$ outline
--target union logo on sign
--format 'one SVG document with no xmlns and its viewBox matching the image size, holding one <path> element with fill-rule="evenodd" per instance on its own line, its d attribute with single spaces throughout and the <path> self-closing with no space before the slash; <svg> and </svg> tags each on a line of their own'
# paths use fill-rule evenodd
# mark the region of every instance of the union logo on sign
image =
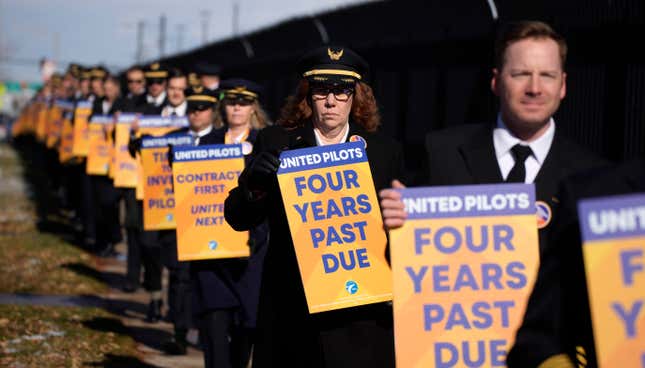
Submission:
<svg viewBox="0 0 645 368">
<path fill-rule="evenodd" d="M 208 245 L 210 250 L 215 250 L 217 248 L 218 244 L 216 241 L 212 240 L 210 241 L 209 241 Z"/>
<path fill-rule="evenodd" d="M 348 280 L 345 285 L 345 289 L 348 293 L 353 295 L 353 294 L 357 293 L 358 289 L 358 285 L 355 281 L 351 280 Z"/>
</svg>

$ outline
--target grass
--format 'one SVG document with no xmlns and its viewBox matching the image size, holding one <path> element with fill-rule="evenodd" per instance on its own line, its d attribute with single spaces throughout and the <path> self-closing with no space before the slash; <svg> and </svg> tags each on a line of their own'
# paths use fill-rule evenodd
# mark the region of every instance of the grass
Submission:
<svg viewBox="0 0 645 368">
<path fill-rule="evenodd" d="M 34 230 L 16 235 L 0 235 L 0 289 L 0 293 L 64 294 L 74 295 L 89 294 L 99 294 L 107 290 L 107 286 L 101 281 L 83 272 L 77 272 L 78 265 L 85 265 L 91 268 L 91 256 L 78 248 L 55 235 L 39 233 Z"/>
<path fill-rule="evenodd" d="M 38 146 L 28 141 L 15 149 L 5 144 L 0 144 L 0 272 L 0 293 L 16 293 L 74 295 L 101 295 L 108 287 L 103 283 L 90 255 L 72 243 L 73 233 L 71 224 L 58 212 L 48 187 L 47 171 Z M 102 309 L 87 307 L 67 307 L 12 305 L 0 305 L 0 367 L 151 367 L 140 360 L 140 354 L 136 349 L 136 343 L 128 334 L 128 330 L 117 317 Z M 52 232 L 45 232 L 43 224 Z"/>
<path fill-rule="evenodd" d="M 64 307 L 51 307 L 0 305 L 0 366 L 11 367 L 147 367 L 140 360 L 140 354 L 136 349 L 136 342 L 127 335 L 127 330 L 119 320 L 107 312 L 96 308 Z"/>
<path fill-rule="evenodd" d="M 50 205 L 43 160 L 39 159 L 37 146 L 25 144 L 16 149 L 6 144 L 0 144 L 0 207 L 0 255 L 0 293 L 67 294 L 98 294 L 106 290 L 106 286 L 91 273 L 79 272 L 79 269 L 92 269 L 92 259 L 88 254 L 72 244 L 64 231 L 57 234 L 39 232 L 36 222 L 45 220 L 51 227 L 59 229 L 69 228 L 69 224 L 64 224 L 64 219 L 54 213 L 44 214 L 46 218 L 39 218 L 37 207 L 46 202 Z"/>
</svg>

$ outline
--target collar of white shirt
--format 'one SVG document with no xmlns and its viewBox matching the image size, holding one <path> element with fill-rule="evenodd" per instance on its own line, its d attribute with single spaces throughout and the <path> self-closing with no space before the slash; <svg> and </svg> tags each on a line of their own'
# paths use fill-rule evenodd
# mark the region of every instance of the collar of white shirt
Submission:
<svg viewBox="0 0 645 368">
<path fill-rule="evenodd" d="M 323 142 L 322 137 L 321 139 L 320 134 L 316 128 L 314 128 L 315 139 L 316 141 L 317 146 L 322 146 L 327 145 L 327 144 Z M 348 135 L 350 130 L 349 123 L 347 123 L 345 127 L 345 131 L 342 140 L 338 143 L 344 143 L 347 141 Z"/>
<path fill-rule="evenodd" d="M 175 107 L 168 105 L 165 107 L 162 113 L 163 116 L 171 116 L 173 111 L 177 115 L 175 116 L 182 117 L 186 115 L 187 104 L 186 100 L 179 105 Z"/>
<path fill-rule="evenodd" d="M 498 160 L 503 156 L 507 154 L 511 154 L 511 148 L 517 144 L 527 145 L 531 148 L 533 157 L 542 165 L 547 156 L 554 138 L 555 128 L 555 124 L 553 118 L 550 119 L 547 131 L 539 138 L 531 142 L 526 142 L 519 139 L 510 131 L 502 120 L 500 115 L 498 116 L 497 125 L 493 133 L 493 137 L 496 156 Z"/>
<path fill-rule="evenodd" d="M 164 90 L 160 95 L 155 98 L 151 96 L 148 94 L 146 95 L 146 99 L 147 103 L 152 104 L 156 105 L 154 106 L 159 106 L 162 104 L 166 97 L 166 93 Z"/>
<path fill-rule="evenodd" d="M 212 125 L 211 125 L 206 128 L 198 132 L 195 132 L 191 130 L 189 130 L 189 134 L 192 136 L 196 136 L 199 138 L 200 138 L 208 134 L 212 131 L 213 127 Z"/>
</svg>

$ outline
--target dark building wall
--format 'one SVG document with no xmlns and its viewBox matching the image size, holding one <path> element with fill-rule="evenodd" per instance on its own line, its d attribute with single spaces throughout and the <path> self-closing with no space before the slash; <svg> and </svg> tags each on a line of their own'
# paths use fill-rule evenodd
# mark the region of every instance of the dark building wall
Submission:
<svg viewBox="0 0 645 368">
<path fill-rule="evenodd" d="M 573 139 L 614 160 L 621 160 L 645 153 L 645 63 L 641 55 L 645 30 L 645 3 L 641 0 L 546 0 L 538 1 L 494 0 L 499 19 L 494 20 L 488 0 L 404 1 L 399 0 L 366 4 L 319 15 L 314 18 L 297 19 L 248 35 L 243 39 L 230 39 L 184 54 L 168 58 L 167 62 L 189 70 L 198 59 L 222 64 L 225 76 L 240 76 L 259 81 L 265 88 L 263 103 L 274 119 L 286 97 L 293 91 L 297 77 L 293 72 L 296 60 L 306 51 L 326 43 L 315 23 L 323 24 L 328 43 L 345 45 L 354 49 L 366 58 L 371 66 L 370 83 L 373 87 L 383 115 L 382 129 L 402 142 L 410 158 L 421 152 L 425 133 L 451 125 L 487 121 L 495 118 L 497 109 L 495 99 L 490 90 L 493 38 L 499 23 L 510 20 L 535 19 L 546 21 L 567 38 L 569 44 L 568 77 L 568 94 L 556 116 L 557 126 Z M 252 47 L 252 55 L 244 48 L 243 41 Z M 407 160 L 412 167 L 418 160 Z"/>
</svg>

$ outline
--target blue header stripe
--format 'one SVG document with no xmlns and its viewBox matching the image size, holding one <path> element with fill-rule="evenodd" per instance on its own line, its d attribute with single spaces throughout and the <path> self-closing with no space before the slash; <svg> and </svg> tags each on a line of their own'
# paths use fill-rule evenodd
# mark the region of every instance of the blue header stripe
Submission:
<svg viewBox="0 0 645 368">
<path fill-rule="evenodd" d="M 582 236 L 583 241 L 608 240 L 606 239 L 633 237 L 638 236 L 645 236 L 645 193 L 624 195 L 581 200 L 578 204 L 578 211 Z"/>
<path fill-rule="evenodd" d="M 344 143 L 283 151 L 280 156 L 281 163 L 277 174 L 282 174 L 343 165 L 369 161 L 362 141 Z"/>
<path fill-rule="evenodd" d="M 181 127 L 188 126 L 188 119 L 185 117 L 165 117 L 158 115 L 144 115 L 140 116 L 138 121 L 140 127 L 157 127 L 176 126 Z"/>
<path fill-rule="evenodd" d="M 497 184 L 408 188 L 401 190 L 402 197 L 408 214 L 408 219 L 456 218 L 461 217 L 492 216 L 523 215 L 532 215 L 536 214 L 535 199 L 535 184 L 505 184 Z"/>
<path fill-rule="evenodd" d="M 118 119 L 117 123 L 131 123 L 135 121 L 137 116 L 136 114 L 130 113 L 120 113 Z"/>
<path fill-rule="evenodd" d="M 82 101 L 78 101 L 76 107 L 77 108 L 83 108 L 87 109 L 88 108 L 92 108 L 92 104 L 90 101 L 84 100 Z"/>
<path fill-rule="evenodd" d="M 106 124 L 111 123 L 114 121 L 113 115 L 93 115 L 90 120 L 90 123 Z"/>
<path fill-rule="evenodd" d="M 176 162 L 203 161 L 223 159 L 242 158 L 244 157 L 241 144 L 218 144 L 216 145 L 192 146 L 179 146 L 173 147 L 173 161 Z"/>
<path fill-rule="evenodd" d="M 153 148 L 166 147 L 169 145 L 173 146 L 190 145 L 192 144 L 192 137 L 188 134 L 174 134 L 161 137 L 147 137 L 142 139 L 142 149 Z"/>
</svg>

